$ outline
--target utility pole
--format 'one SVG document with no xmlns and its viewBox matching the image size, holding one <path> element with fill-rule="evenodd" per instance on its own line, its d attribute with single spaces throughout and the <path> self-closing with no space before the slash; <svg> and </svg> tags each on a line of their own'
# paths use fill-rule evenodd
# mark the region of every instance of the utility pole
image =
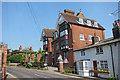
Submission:
<svg viewBox="0 0 120 80">
<path fill-rule="evenodd" d="M 0 42 L 2 42 L 2 0 L 0 0 Z"/>
<path fill-rule="evenodd" d="M 118 3 L 118 19 L 120 19 L 120 0 Z"/>
</svg>

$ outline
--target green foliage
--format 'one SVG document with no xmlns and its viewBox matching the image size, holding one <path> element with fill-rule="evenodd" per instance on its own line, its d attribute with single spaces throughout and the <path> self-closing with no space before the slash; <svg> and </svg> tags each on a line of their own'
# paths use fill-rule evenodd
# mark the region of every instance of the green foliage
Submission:
<svg viewBox="0 0 120 80">
<path fill-rule="evenodd" d="M 117 80 L 117 78 L 112 76 L 112 74 L 109 80 Z"/>
<path fill-rule="evenodd" d="M 15 54 L 13 55 L 8 58 L 10 62 L 15 63 L 20 63 L 21 61 L 22 59 L 23 61 L 23 58 L 21 54 Z"/>
<path fill-rule="evenodd" d="M 31 68 L 32 66 L 31 62 L 26 63 L 28 62 L 24 62 L 24 64 L 23 65 L 27 68 Z"/>
<path fill-rule="evenodd" d="M 64 74 L 67 73 L 72 73 L 72 70 L 64 70 L 63 72 Z"/>
<path fill-rule="evenodd" d="M 40 66 L 38 66 L 38 69 L 40 69 Z"/>
<path fill-rule="evenodd" d="M 12 54 L 7 54 L 7 63 L 10 63 L 10 59 L 9 59 L 11 55 Z"/>
<path fill-rule="evenodd" d="M 41 62 L 41 68 L 42 68 L 46 67 L 44 66 L 44 62 Z"/>
</svg>

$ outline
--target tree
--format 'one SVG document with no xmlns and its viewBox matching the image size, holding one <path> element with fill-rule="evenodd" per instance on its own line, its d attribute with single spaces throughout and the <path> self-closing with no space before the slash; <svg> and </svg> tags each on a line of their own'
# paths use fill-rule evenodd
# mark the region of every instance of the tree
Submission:
<svg viewBox="0 0 120 80">
<path fill-rule="evenodd" d="M 22 55 L 20 54 L 15 54 L 11 56 L 10 55 L 9 60 L 13 63 L 20 63 L 23 59 Z"/>
</svg>

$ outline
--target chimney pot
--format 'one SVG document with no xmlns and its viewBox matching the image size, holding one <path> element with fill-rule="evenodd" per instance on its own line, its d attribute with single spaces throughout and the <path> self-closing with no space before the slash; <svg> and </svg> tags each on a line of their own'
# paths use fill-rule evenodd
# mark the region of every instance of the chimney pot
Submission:
<svg viewBox="0 0 120 80">
<path fill-rule="evenodd" d="M 64 12 L 65 13 L 73 15 L 75 14 L 75 12 L 67 9 L 65 9 Z"/>
</svg>

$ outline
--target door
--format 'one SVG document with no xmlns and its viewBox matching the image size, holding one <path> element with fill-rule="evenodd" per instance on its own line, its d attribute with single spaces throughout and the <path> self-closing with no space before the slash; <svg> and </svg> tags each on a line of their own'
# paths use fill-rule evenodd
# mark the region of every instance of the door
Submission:
<svg viewBox="0 0 120 80">
<path fill-rule="evenodd" d="M 93 67 L 95 71 L 94 72 L 94 76 L 97 77 L 98 76 L 98 72 L 96 71 L 97 69 L 97 61 L 93 61 Z"/>
</svg>

